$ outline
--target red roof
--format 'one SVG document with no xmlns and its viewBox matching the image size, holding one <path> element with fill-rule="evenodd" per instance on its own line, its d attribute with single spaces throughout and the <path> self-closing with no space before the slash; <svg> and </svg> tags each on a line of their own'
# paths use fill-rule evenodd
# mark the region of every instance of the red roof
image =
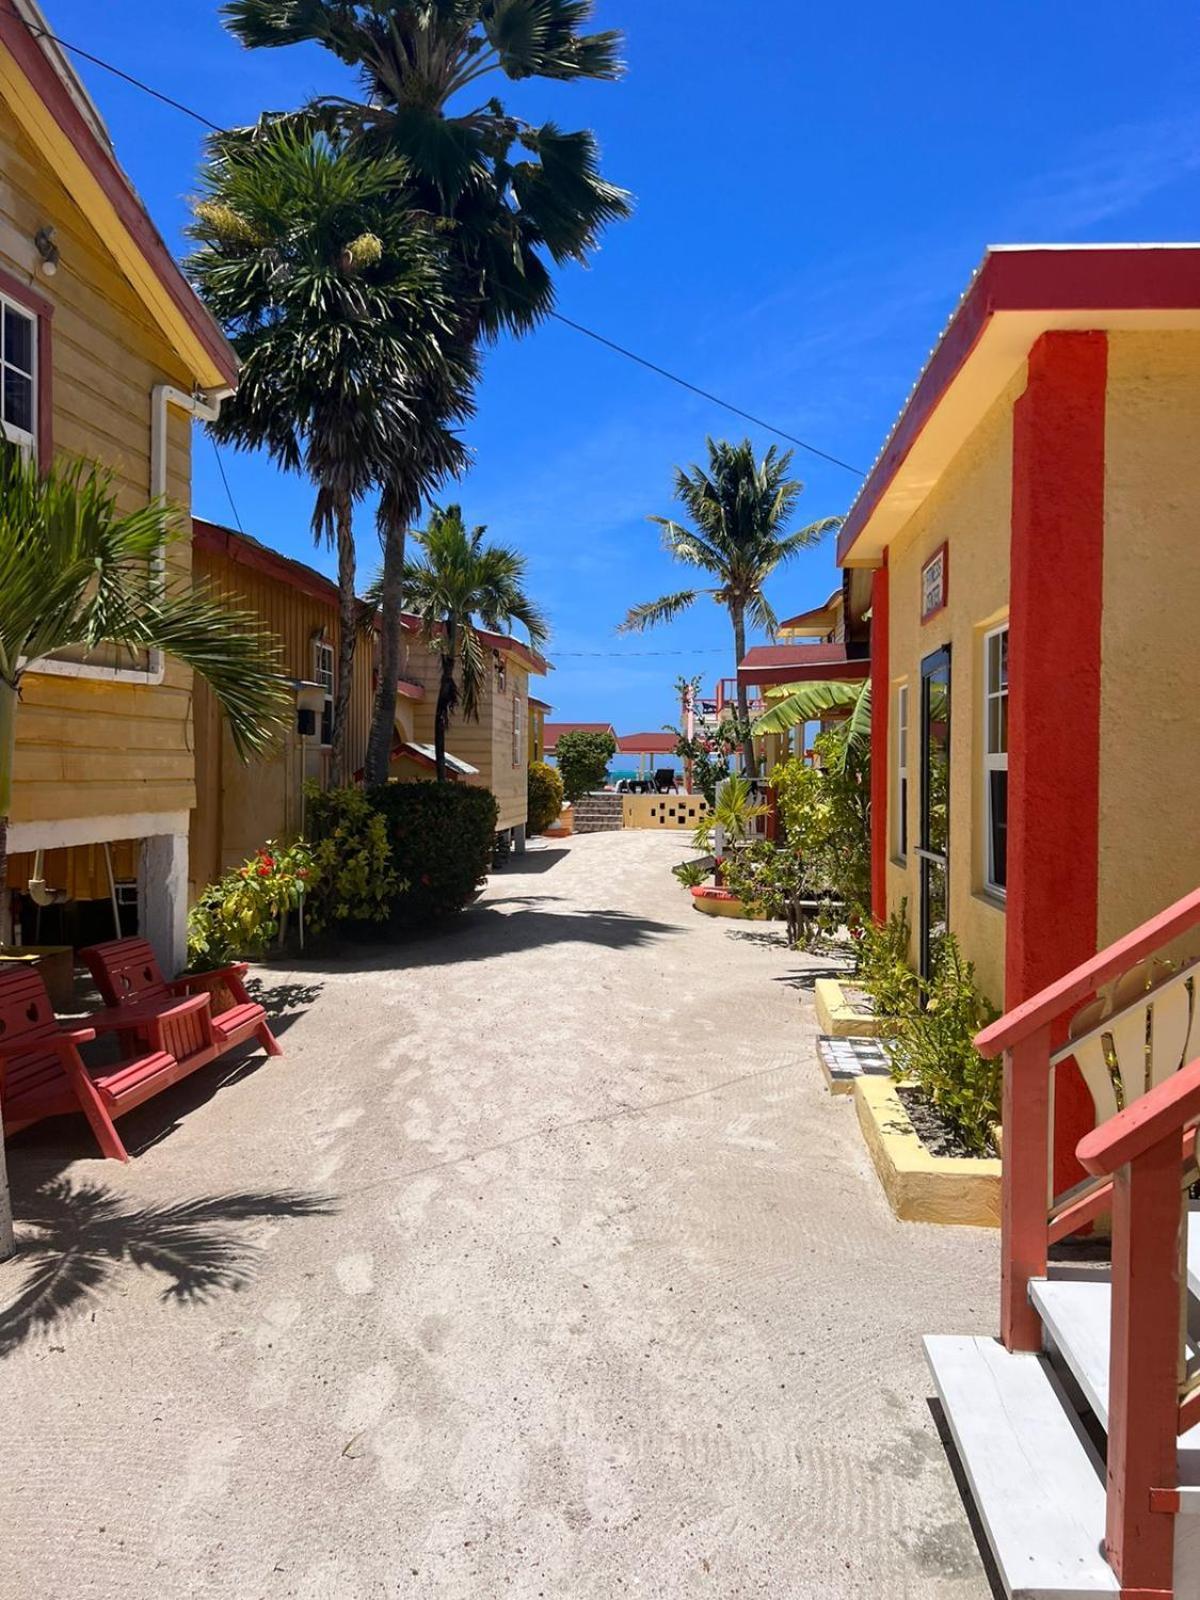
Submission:
<svg viewBox="0 0 1200 1600">
<path fill-rule="evenodd" d="M 788 644 L 752 647 L 738 667 L 738 682 L 746 688 L 809 681 L 847 681 L 863 679 L 869 675 L 870 663 L 866 657 L 848 657 L 845 644 Z"/>
<path fill-rule="evenodd" d="M 1146 313 L 1139 326 L 1162 326 L 1164 313 L 1188 313 L 1200 306 L 1199 252 L 1195 245 L 1095 245 L 991 247 L 967 288 L 848 513 L 838 537 L 837 560 L 844 565 L 962 369 L 982 347 L 992 325 L 1007 318 L 1015 331 L 995 369 L 1001 383 L 1016 371 L 1033 340 L 1048 327 L 1105 329 L 1119 313 L 1122 326 L 1130 326 L 1135 313 Z M 917 509 L 910 493 L 899 509 L 905 520 Z"/>
<path fill-rule="evenodd" d="M 627 754 L 674 755 L 678 740 L 676 735 L 665 732 L 644 732 L 618 736 L 618 745 L 620 753 Z"/>
<path fill-rule="evenodd" d="M 562 735 L 576 732 L 601 734 L 608 733 L 615 737 L 615 731 L 611 723 L 603 722 L 548 722 L 544 723 L 544 749 L 551 753 Z"/>
</svg>

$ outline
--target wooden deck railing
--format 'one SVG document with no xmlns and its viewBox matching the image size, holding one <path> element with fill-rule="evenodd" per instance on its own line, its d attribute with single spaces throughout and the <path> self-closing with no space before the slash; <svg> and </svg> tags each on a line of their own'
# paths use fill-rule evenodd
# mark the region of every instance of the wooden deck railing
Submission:
<svg viewBox="0 0 1200 1600">
<path fill-rule="evenodd" d="M 1187 1212 L 1179 1176 L 1185 1138 L 1200 1120 L 1200 1062 L 1197 1058 L 1082 1139 L 1076 1151 L 1087 1172 L 1112 1182 L 1112 1283 L 1108 1424 L 1106 1554 L 1126 1594 L 1173 1593 L 1174 1514 L 1179 1509 L 1177 1437 L 1196 1421 L 1197 1388 L 1188 1375 L 1185 1345 Z"/>
<path fill-rule="evenodd" d="M 1098 1102 L 1098 1123 L 1123 1104 L 1130 1107 L 1149 1087 L 1175 1075 L 1182 1064 L 1200 1055 L 1200 990 L 1192 963 L 1177 967 L 1152 962 L 1167 946 L 1200 925 L 1200 893 L 1198 889 L 1018 1006 L 978 1035 L 975 1045 L 987 1058 L 1003 1054 L 1002 1337 L 1008 1349 L 1037 1350 L 1041 1345 L 1041 1324 L 1028 1296 L 1029 1279 L 1045 1275 L 1050 1243 L 1076 1232 L 1113 1203 L 1113 1178 L 1098 1176 L 1058 1197 L 1053 1194 L 1053 1078 L 1055 1067 L 1074 1057 Z M 1106 1083 L 1113 1098 L 1106 1106 L 1103 1097 Z M 1073 1019 L 1076 1037 L 1066 1038 Z"/>
</svg>

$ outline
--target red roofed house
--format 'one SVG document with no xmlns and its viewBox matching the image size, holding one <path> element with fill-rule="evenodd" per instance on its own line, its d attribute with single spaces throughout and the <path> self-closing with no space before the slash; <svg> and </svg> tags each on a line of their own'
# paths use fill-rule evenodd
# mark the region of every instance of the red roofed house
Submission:
<svg viewBox="0 0 1200 1600">
<path fill-rule="evenodd" d="M 852 575 L 872 581 L 873 895 L 880 918 L 907 901 L 915 923 L 913 959 L 925 969 L 948 928 L 1005 1016 L 978 1037 L 981 1051 L 1004 1060 L 1000 1342 L 968 1335 L 927 1341 L 936 1383 L 1008 1593 L 1190 1597 L 1200 1594 L 1200 1518 L 1200 1445 L 1200 1378 L 1185 1339 L 1200 1290 L 1200 1216 L 1187 1207 L 1200 1105 L 1200 832 L 1195 821 L 1200 784 L 1200 244 L 997 248 L 986 254 L 850 510 L 839 539 L 839 559 Z M 1050 1250 L 1104 1214 L 1112 1216 L 1111 1268 L 1070 1283 L 1050 1263 Z M 1042 1351 L 1074 1379 L 1068 1397 Z"/>
</svg>

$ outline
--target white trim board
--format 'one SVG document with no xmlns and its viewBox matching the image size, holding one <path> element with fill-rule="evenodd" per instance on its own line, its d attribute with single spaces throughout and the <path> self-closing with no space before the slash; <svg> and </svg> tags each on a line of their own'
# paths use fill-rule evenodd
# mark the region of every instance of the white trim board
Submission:
<svg viewBox="0 0 1200 1600">
<path fill-rule="evenodd" d="M 167 835 L 189 835 L 189 814 L 186 810 L 166 813 L 133 813 L 39 822 L 9 822 L 8 849 L 13 854 L 40 849 L 45 850 Z"/>
</svg>

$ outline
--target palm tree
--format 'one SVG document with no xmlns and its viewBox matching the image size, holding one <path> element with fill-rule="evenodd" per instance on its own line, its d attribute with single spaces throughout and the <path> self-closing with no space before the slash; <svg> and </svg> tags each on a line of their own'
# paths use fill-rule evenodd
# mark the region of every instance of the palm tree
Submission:
<svg viewBox="0 0 1200 1600">
<path fill-rule="evenodd" d="M 663 546 L 676 560 L 705 572 L 717 580 L 712 588 L 689 588 L 631 608 L 618 632 L 638 632 L 675 619 L 705 593 L 728 611 L 733 627 L 736 662 L 745 658 L 747 619 L 773 637 L 778 623 L 763 586 L 772 573 L 841 524 L 841 517 L 830 517 L 789 532 L 788 527 L 804 485 L 788 476 L 794 452 L 779 453 L 773 445 L 759 461 L 748 438 L 737 444 L 707 439 L 708 468 L 696 464 L 675 470 L 675 495 L 690 516 L 691 528 L 662 516 L 649 519 L 663 529 Z M 739 681 L 737 698 L 746 774 L 758 774 L 745 686 Z"/>
<path fill-rule="evenodd" d="M 783 733 L 798 725 L 821 720 L 834 712 L 839 718 L 828 731 L 832 736 L 829 752 L 833 766 L 843 771 L 851 767 L 864 767 L 869 760 L 871 728 L 871 686 L 869 678 L 858 682 L 820 681 L 782 686 L 768 691 L 768 697 L 775 703 L 754 722 L 754 735 Z"/>
<path fill-rule="evenodd" d="M 621 75 L 620 35 L 611 31 L 586 32 L 593 0 L 233 0 L 222 11 L 228 29 L 249 48 L 319 43 L 356 75 L 360 98 L 327 96 L 283 119 L 301 127 L 334 130 L 358 149 L 404 160 L 415 205 L 437 220 L 456 314 L 456 338 L 471 350 L 504 332 L 525 333 L 553 311 L 553 267 L 588 260 L 606 224 L 631 215 L 630 195 L 602 178 L 594 135 L 522 120 L 495 97 L 479 100 L 489 80 L 612 81 Z M 384 565 L 381 663 L 367 761 L 368 776 L 381 781 L 390 755 L 400 651 L 399 587 L 404 566 L 404 537 L 426 477 L 437 477 L 442 465 L 417 451 L 385 482 Z M 242 137 L 254 139 L 279 119 L 268 117 Z"/>
<path fill-rule="evenodd" d="M 259 140 L 215 137 L 190 233 L 200 244 L 187 265 L 202 295 L 225 328 L 243 364 L 240 384 L 212 431 L 243 448 L 263 448 L 281 467 L 306 472 L 317 488 L 312 523 L 315 537 L 335 543 L 338 559 L 340 654 L 333 722 L 332 780 L 343 782 L 358 619 L 353 510 L 372 485 L 402 477 L 417 498 L 465 458 L 450 426 L 469 412 L 475 353 L 455 339 L 441 241 L 414 214 L 400 161 L 358 153 L 320 134 L 275 125 Z"/>
<path fill-rule="evenodd" d="M 404 580 L 405 601 L 419 618 L 426 645 L 440 655 L 441 670 L 435 717 L 436 780 L 446 782 L 446 734 L 451 716 L 457 709 L 468 719 L 477 720 L 488 663 L 477 632 L 477 620 L 488 630 L 509 632 L 515 622 L 523 625 L 534 648 L 544 644 L 548 630 L 543 614 L 525 593 L 526 562 L 511 548 L 484 543 L 485 527 L 466 528 L 459 505 L 433 511 L 427 530 L 416 535 L 422 550 L 421 560 L 407 564 Z"/>
<path fill-rule="evenodd" d="M 165 581 L 159 553 L 176 534 L 166 507 L 159 501 L 120 515 L 110 477 L 95 467 L 54 462 L 43 472 L 22 459 L 14 447 L 0 444 L 0 943 L 7 934 L 7 835 L 12 802 L 18 708 L 23 677 L 43 658 L 70 649 L 123 648 L 135 657 L 147 650 L 161 650 L 179 659 L 207 681 L 227 718 L 236 747 L 244 757 L 264 749 L 283 725 L 292 696 L 277 667 L 278 646 L 255 614 L 226 609 L 204 590 Z M 0 1137 L 0 1260 L 13 1253 L 12 1230 Z"/>
</svg>

